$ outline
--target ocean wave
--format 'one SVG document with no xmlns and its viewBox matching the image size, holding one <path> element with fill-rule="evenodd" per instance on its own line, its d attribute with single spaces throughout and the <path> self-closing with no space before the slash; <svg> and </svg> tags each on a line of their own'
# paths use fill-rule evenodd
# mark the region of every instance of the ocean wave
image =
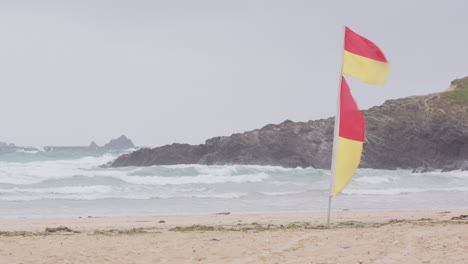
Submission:
<svg viewBox="0 0 468 264">
<path fill-rule="evenodd" d="M 4 161 L 0 161 L 1 167 L 10 167 L 14 168 L 21 167 L 51 167 L 49 166 L 58 167 L 73 167 L 90 168 L 101 165 L 110 161 L 114 160 L 117 156 L 107 153 L 100 156 L 87 156 L 75 159 L 64 159 L 46 160 L 26 162 L 18 162 Z"/>
<path fill-rule="evenodd" d="M 196 194 L 188 196 L 184 196 L 186 197 L 197 198 L 208 198 L 227 199 L 234 199 L 248 196 L 249 195 L 248 193 L 238 192 L 231 192 L 229 193 L 224 193 L 206 194 Z"/>
<path fill-rule="evenodd" d="M 261 201 L 300 200 L 306 197 L 327 197 L 330 171 L 311 168 L 286 168 L 274 166 L 240 165 L 202 165 L 194 164 L 141 167 L 101 168 L 99 166 L 115 159 L 119 153 L 103 153 L 67 152 L 61 150 L 34 155 L 9 152 L 0 163 L 0 201 L 57 199 L 82 200 L 115 199 L 205 199 L 233 199 Z M 468 192 L 468 172 L 458 172 L 413 174 L 407 170 L 390 171 L 386 170 L 358 169 L 349 186 L 343 191 L 344 195 L 359 197 L 363 195 L 401 195 L 424 192 Z M 39 150 L 24 148 L 35 152 Z M 17 158 L 10 158 L 11 153 Z"/>
<path fill-rule="evenodd" d="M 82 175 L 86 175 L 91 176 L 103 173 L 96 167 L 114 159 L 115 156 L 108 154 L 96 157 L 84 157 L 79 159 L 69 160 L 56 160 L 38 161 L 22 163 L 18 162 L 8 162 L 4 161 L 0 162 L 0 183 L 9 184 L 32 184 L 39 183 L 45 180 L 51 179 L 66 178 Z M 113 174 L 118 174 L 118 171 L 114 171 Z"/>
<path fill-rule="evenodd" d="M 113 195 L 91 194 L 71 194 L 67 195 L 47 194 L 43 194 L 41 195 L 37 195 L 33 196 L 29 195 L 25 195 L 21 196 L 21 195 L 8 196 L 4 197 L 0 196 L 0 201 L 26 201 L 49 200 L 82 200 L 89 201 L 109 199 L 123 199 L 140 200 L 144 200 L 151 199 L 151 195 L 145 194 L 139 194 L 117 195 Z"/>
<path fill-rule="evenodd" d="M 40 152 L 46 152 L 45 148 L 41 146 L 32 146 L 30 147 L 26 147 L 19 149 L 16 150 L 17 153 L 36 154 Z"/>
<path fill-rule="evenodd" d="M 269 196 L 283 196 L 294 195 L 307 193 L 311 190 L 303 190 L 299 191 L 285 191 L 269 192 L 265 192 L 259 191 L 258 193 L 262 195 Z M 319 190 L 322 191 L 324 190 Z"/>
<path fill-rule="evenodd" d="M 191 164 L 179 164 L 175 165 L 155 165 L 150 167 L 162 168 L 177 169 L 182 169 L 193 168 L 198 170 L 201 172 L 207 172 L 216 171 L 223 172 L 221 171 L 230 172 L 236 172 L 239 170 L 244 170 L 267 171 L 278 171 L 282 172 L 293 171 L 300 171 L 307 170 L 311 169 L 319 171 L 325 171 L 327 170 L 322 170 L 310 168 L 303 168 L 299 167 L 295 168 L 287 168 L 279 166 L 257 165 L 235 165 L 237 164 L 229 165 L 213 165 Z"/>
<path fill-rule="evenodd" d="M 162 185 L 170 185 L 193 184 L 208 184 L 231 183 L 261 182 L 269 178 L 269 175 L 265 173 L 260 173 L 251 175 L 227 176 L 209 175 L 187 176 L 168 177 L 154 176 L 121 176 L 115 177 L 128 183 L 137 184 Z"/>
<path fill-rule="evenodd" d="M 458 171 L 442 172 L 433 172 L 423 173 L 420 175 L 427 175 L 439 177 L 450 178 L 461 178 L 468 179 L 468 172 L 466 171 L 456 170 Z"/>
<path fill-rule="evenodd" d="M 189 199 L 236 199 L 248 196 L 249 194 L 245 192 L 228 192 L 220 193 L 198 192 L 172 192 L 156 193 L 146 190 L 132 190 L 128 189 L 112 188 L 108 186 L 85 186 L 81 187 L 50 188 L 38 189 L 22 189 L 18 188 L 6 190 L 4 189 L 0 189 L 0 201 L 22 201 L 45 200 L 53 200 L 57 199 L 68 200 L 91 200 L 114 199 L 135 199 L 140 200 L 147 199 L 172 199 L 176 198 Z"/>
<path fill-rule="evenodd" d="M 199 184 L 212 184 L 235 183 L 254 183 L 263 181 L 269 179 L 270 175 L 263 173 L 248 175 L 229 176 L 207 175 L 185 176 L 181 175 L 177 176 L 160 176 L 156 175 L 140 176 L 129 175 L 129 171 L 108 171 L 105 170 L 101 171 L 75 171 L 75 173 L 70 173 L 69 177 L 50 177 L 42 179 L 35 179 L 25 182 L 24 181 L 12 180 L 6 184 L 14 184 L 18 185 L 25 184 L 42 184 L 53 180 L 55 184 L 59 184 L 61 180 L 64 184 L 68 181 L 74 181 L 80 178 L 85 182 L 87 178 L 91 181 L 98 180 L 102 182 L 104 181 L 110 183 L 116 180 L 122 183 L 137 185 L 176 185 Z M 0 181 L 0 184 L 5 182 Z"/>
<path fill-rule="evenodd" d="M 66 187 L 44 188 L 19 188 L 17 187 L 9 189 L 0 189 L 0 195 L 13 193 L 18 194 L 25 194 L 23 193 L 32 194 L 64 194 L 68 195 L 79 194 L 86 194 L 105 193 L 109 193 L 113 191 L 113 189 L 111 186 L 99 185 L 93 186 L 70 186 Z"/>
<path fill-rule="evenodd" d="M 37 150 L 31 150 L 19 149 L 15 151 L 19 153 L 32 154 L 36 154 L 40 152 Z"/>
<path fill-rule="evenodd" d="M 353 180 L 356 182 L 364 183 L 377 184 L 384 183 L 388 183 L 392 181 L 392 177 L 384 176 L 364 176 L 362 177 L 357 177 Z"/>
<path fill-rule="evenodd" d="M 106 154 L 101 156 L 95 157 L 90 156 L 72 160 L 37 161 L 24 163 L 14 162 L 0 162 L 0 184 L 36 184 L 53 179 L 62 179 L 71 178 L 79 176 L 92 177 L 107 177 L 116 178 L 130 183 L 139 184 L 165 184 L 214 183 L 231 182 L 235 183 L 250 182 L 258 182 L 269 178 L 271 174 L 267 171 L 263 171 L 239 166 L 205 166 L 201 165 L 195 166 L 180 165 L 172 166 L 134 167 L 112 168 L 99 168 L 98 166 L 113 160 L 115 156 L 110 154 Z"/>
</svg>

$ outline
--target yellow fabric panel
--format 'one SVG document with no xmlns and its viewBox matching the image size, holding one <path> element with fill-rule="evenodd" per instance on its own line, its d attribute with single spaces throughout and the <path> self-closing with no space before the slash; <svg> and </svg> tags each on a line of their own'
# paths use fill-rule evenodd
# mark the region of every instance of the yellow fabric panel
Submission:
<svg viewBox="0 0 468 264">
<path fill-rule="evenodd" d="M 383 86 L 385 83 L 390 73 L 390 67 L 388 63 L 378 61 L 358 55 L 352 53 L 345 50 L 344 52 L 343 65 L 343 74 L 362 80 L 364 82 L 371 84 Z"/>
<path fill-rule="evenodd" d="M 336 165 L 334 186 L 333 195 L 340 193 L 347 185 L 353 176 L 360 162 L 361 157 L 363 149 L 363 142 L 348 139 L 340 137 L 338 137 L 338 144 Z"/>
</svg>

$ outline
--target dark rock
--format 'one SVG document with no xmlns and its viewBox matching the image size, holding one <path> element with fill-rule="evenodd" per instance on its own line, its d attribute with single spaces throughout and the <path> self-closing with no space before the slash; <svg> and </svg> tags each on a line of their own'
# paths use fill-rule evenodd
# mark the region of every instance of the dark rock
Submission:
<svg viewBox="0 0 468 264">
<path fill-rule="evenodd" d="M 129 139 L 124 135 L 123 135 L 118 138 L 110 140 L 110 142 L 106 144 L 102 147 L 105 150 L 123 150 L 133 148 L 135 147 L 132 141 Z"/>
<path fill-rule="evenodd" d="M 0 148 L 15 148 L 16 146 L 16 145 L 11 143 L 9 144 L 4 142 L 0 142 Z"/>
<path fill-rule="evenodd" d="M 96 150 L 100 149 L 100 147 L 101 146 L 97 145 L 93 140 L 88 147 L 89 149 Z"/>
<path fill-rule="evenodd" d="M 468 169 L 468 78 L 453 81 L 450 89 L 441 93 L 390 100 L 379 106 L 363 111 L 366 118 L 366 136 L 363 155 L 360 166 L 366 168 L 389 169 L 416 169 L 415 171 L 430 171 L 436 169 Z M 119 157 L 109 165 L 113 167 L 163 165 L 174 164 L 241 164 L 272 165 L 288 167 L 301 167 L 330 168 L 333 136 L 334 118 L 304 122 L 293 122 L 288 120 L 278 125 L 267 125 L 262 128 L 226 137 L 217 137 L 209 139 L 202 145 L 173 144 L 152 149 L 142 149 Z"/>
</svg>

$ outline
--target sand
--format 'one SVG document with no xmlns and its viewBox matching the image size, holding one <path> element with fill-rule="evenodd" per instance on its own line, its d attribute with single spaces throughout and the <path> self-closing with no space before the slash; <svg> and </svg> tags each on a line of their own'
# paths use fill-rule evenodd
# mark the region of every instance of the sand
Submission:
<svg viewBox="0 0 468 264">
<path fill-rule="evenodd" d="M 424 263 L 468 263 L 468 218 L 460 215 L 468 215 L 468 210 L 430 211 L 336 212 L 332 214 L 332 229 L 321 229 L 326 213 L 242 214 L 187 216 L 123 217 L 51 219 L 28 219 L 0 220 L 0 264 L 25 263 L 222 263 Z"/>
</svg>

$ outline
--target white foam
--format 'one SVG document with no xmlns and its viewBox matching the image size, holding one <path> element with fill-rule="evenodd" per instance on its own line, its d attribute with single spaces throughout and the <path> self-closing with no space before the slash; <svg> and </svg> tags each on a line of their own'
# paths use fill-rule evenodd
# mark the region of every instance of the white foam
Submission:
<svg viewBox="0 0 468 264">
<path fill-rule="evenodd" d="M 19 149 L 17 150 L 16 151 L 16 152 L 21 153 L 32 154 L 36 154 L 40 152 L 37 150 L 31 150 Z"/>
<path fill-rule="evenodd" d="M 111 186 L 99 185 L 95 185 L 93 186 L 70 186 L 66 187 L 46 188 L 21 188 L 17 187 L 10 189 L 0 189 L 0 194 L 12 193 L 21 194 L 65 194 L 69 195 L 78 194 L 86 194 L 105 193 L 109 193 L 113 191 L 113 189 Z"/>
<path fill-rule="evenodd" d="M 452 178 L 461 178 L 468 179 L 468 171 L 464 171 L 459 170 L 455 171 L 434 173 L 435 175 Z"/>
<path fill-rule="evenodd" d="M 364 176 L 362 177 L 357 177 L 353 180 L 357 182 L 358 182 L 374 184 L 387 183 L 391 181 L 391 178 L 387 177 L 371 176 Z"/>
<path fill-rule="evenodd" d="M 34 146 L 34 148 L 41 152 L 44 152 L 45 151 L 44 147 L 40 146 Z"/>
<path fill-rule="evenodd" d="M 304 190 L 300 191 L 289 191 L 267 192 L 257 192 L 263 195 L 270 196 L 278 196 L 293 195 L 307 193 L 307 190 Z"/>
<path fill-rule="evenodd" d="M 92 176 L 102 174 L 102 171 L 93 168 L 106 163 L 114 159 L 116 157 L 105 153 L 105 155 L 97 157 L 85 157 L 80 159 L 70 160 L 57 160 L 39 161 L 20 163 L 22 162 L 0 162 L 0 183 L 15 184 L 34 184 L 42 182 L 46 180 L 68 178 L 81 175 L 86 176 Z M 112 174 L 118 174 L 119 172 L 113 170 Z"/>
<path fill-rule="evenodd" d="M 117 178 L 126 182 L 135 184 L 158 185 L 169 185 L 192 184 L 208 184 L 231 183 L 260 182 L 269 178 L 269 176 L 265 173 L 260 173 L 251 175 L 227 176 L 207 175 L 189 176 L 166 177 L 156 176 L 117 176 Z"/>
<path fill-rule="evenodd" d="M 211 194 L 196 194 L 191 196 L 191 197 L 196 198 L 209 198 L 228 199 L 234 199 L 248 196 L 248 193 L 235 192 L 231 192 L 229 193 Z"/>
<path fill-rule="evenodd" d="M 191 164 L 180 164 L 176 165 L 156 165 L 152 167 L 173 168 L 193 168 L 198 169 L 205 172 L 210 171 L 214 171 L 218 170 L 223 171 L 236 171 L 241 168 L 245 169 L 249 169 L 261 171 L 295 171 L 295 170 L 299 171 L 308 169 L 299 167 L 295 168 L 288 168 L 277 166 L 252 165 L 211 165 Z"/>
</svg>

